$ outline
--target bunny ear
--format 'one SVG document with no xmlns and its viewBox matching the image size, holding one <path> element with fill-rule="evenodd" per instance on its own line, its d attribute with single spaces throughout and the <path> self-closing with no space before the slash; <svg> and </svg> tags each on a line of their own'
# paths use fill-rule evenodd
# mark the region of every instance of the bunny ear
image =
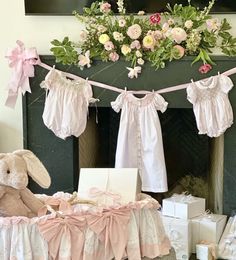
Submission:
<svg viewBox="0 0 236 260">
<path fill-rule="evenodd" d="M 51 183 L 51 179 L 46 169 L 39 159 L 30 151 L 28 150 L 18 150 L 12 153 L 22 157 L 26 163 L 27 167 L 28 173 L 36 183 L 37 183 L 43 188 L 47 188 L 49 187 Z"/>
</svg>

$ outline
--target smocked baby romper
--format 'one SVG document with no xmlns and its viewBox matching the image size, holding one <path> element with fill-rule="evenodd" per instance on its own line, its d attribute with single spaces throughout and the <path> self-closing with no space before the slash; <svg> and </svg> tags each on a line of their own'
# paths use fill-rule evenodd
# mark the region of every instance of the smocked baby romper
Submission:
<svg viewBox="0 0 236 260">
<path fill-rule="evenodd" d="M 165 111 L 168 103 L 158 94 L 154 92 L 146 95 L 142 98 L 137 98 L 131 93 L 125 91 L 119 95 L 115 101 L 110 103 L 112 107 L 117 113 L 122 109 L 118 136 L 115 166 L 117 168 L 138 168 L 142 183 L 142 191 L 159 192 L 167 192 L 167 183 L 166 170 L 163 147 L 161 127 L 158 115 L 156 110 Z"/>
<path fill-rule="evenodd" d="M 188 100 L 192 103 L 198 129 L 200 134 L 206 134 L 210 137 L 217 137 L 224 133 L 226 129 L 232 125 L 233 121 L 233 113 L 232 108 L 230 102 L 228 98 L 228 93 L 231 89 L 233 87 L 233 83 L 229 77 L 220 73 L 219 75 L 215 76 L 195 82 L 192 82 L 187 88 L 187 96 Z"/>
<path fill-rule="evenodd" d="M 45 79 L 41 84 L 41 88 L 46 88 L 49 92 L 46 97 L 45 105 L 43 113 L 43 119 L 44 123 L 49 129 L 53 131 L 55 135 L 63 139 L 69 136 L 73 135 L 77 137 L 81 135 L 84 131 L 86 127 L 89 101 L 94 101 L 93 96 L 91 85 L 87 81 L 83 79 L 75 80 L 69 80 L 59 71 L 52 69 L 47 75 Z"/>
</svg>

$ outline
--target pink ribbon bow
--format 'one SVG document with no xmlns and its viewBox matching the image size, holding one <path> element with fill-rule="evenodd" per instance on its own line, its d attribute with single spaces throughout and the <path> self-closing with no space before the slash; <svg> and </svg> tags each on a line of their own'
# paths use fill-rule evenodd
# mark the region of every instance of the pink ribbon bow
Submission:
<svg viewBox="0 0 236 260">
<path fill-rule="evenodd" d="M 83 255 L 84 239 L 85 241 L 84 234 L 84 230 L 86 227 L 86 221 L 84 217 L 77 215 L 68 215 L 63 218 L 50 218 L 45 221 L 39 221 L 38 224 L 39 230 L 43 237 L 48 243 L 50 257 L 54 260 L 60 260 L 64 255 L 65 259 L 77 260 L 83 258 L 82 253 Z M 65 257 L 65 252 L 63 252 L 63 247 L 65 250 L 65 246 L 68 251 L 68 255 Z M 66 246 L 62 244 L 66 242 Z"/>
<path fill-rule="evenodd" d="M 109 197 L 113 199 L 115 201 L 119 201 L 121 199 L 121 195 L 119 194 L 108 191 L 103 191 L 95 187 L 94 187 L 90 189 L 89 192 L 89 193 L 91 197 L 95 197 L 104 196 L 104 195 Z"/>
<path fill-rule="evenodd" d="M 24 95 L 26 91 L 31 92 L 29 81 L 29 77 L 34 77 L 34 65 L 39 64 L 40 61 L 37 52 L 35 48 L 25 49 L 23 42 L 19 41 L 15 42 L 17 43 L 17 47 L 9 51 L 5 57 L 8 58 L 9 62 L 9 67 L 13 68 L 13 73 L 11 77 L 10 81 L 8 85 L 8 96 L 5 105 L 9 107 L 14 108 L 17 100 L 18 92 L 19 91 Z"/>
<path fill-rule="evenodd" d="M 68 214 L 72 213 L 72 209 L 70 204 L 66 201 L 63 199 L 58 199 L 53 197 L 49 197 L 44 201 L 45 205 L 41 208 L 40 208 L 38 212 L 38 216 L 42 216 L 47 214 L 48 209 L 48 205 L 53 207 L 54 209 L 56 206 L 56 210 L 60 211 L 60 212 Z"/>
<path fill-rule="evenodd" d="M 121 208 L 119 209 L 115 209 L 109 210 L 104 212 L 86 216 L 88 227 L 97 234 L 100 241 L 104 242 L 105 260 L 111 256 L 114 256 L 116 260 L 120 260 L 125 253 L 125 249 L 127 245 L 128 237 L 128 225 L 130 218 L 130 214 L 131 210 L 127 208 Z"/>
</svg>

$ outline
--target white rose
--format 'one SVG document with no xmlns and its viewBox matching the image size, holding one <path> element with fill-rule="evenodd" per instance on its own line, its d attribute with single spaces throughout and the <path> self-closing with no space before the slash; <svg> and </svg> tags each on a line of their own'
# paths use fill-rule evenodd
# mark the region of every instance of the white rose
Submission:
<svg viewBox="0 0 236 260">
<path fill-rule="evenodd" d="M 137 62 L 139 65 L 143 65 L 144 64 L 144 60 L 142 58 L 138 58 Z"/>
<path fill-rule="evenodd" d="M 184 25 L 186 25 L 184 26 L 188 29 L 192 28 L 193 24 L 192 20 L 187 20 Z"/>
<path fill-rule="evenodd" d="M 124 40 L 124 37 L 122 33 L 117 32 L 113 32 L 113 36 L 114 40 L 121 42 Z"/>
<path fill-rule="evenodd" d="M 127 45 L 122 45 L 121 50 L 122 54 L 125 56 L 129 53 L 131 52 L 131 48 Z"/>
<path fill-rule="evenodd" d="M 138 58 L 142 57 L 142 54 L 138 49 L 135 53 Z"/>
</svg>

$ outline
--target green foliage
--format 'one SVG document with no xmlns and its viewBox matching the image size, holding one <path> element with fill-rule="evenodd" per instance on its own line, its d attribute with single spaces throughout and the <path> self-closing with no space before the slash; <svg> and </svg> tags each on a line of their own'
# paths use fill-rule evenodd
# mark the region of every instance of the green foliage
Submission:
<svg viewBox="0 0 236 260">
<path fill-rule="evenodd" d="M 56 39 L 51 42 L 52 45 L 55 46 L 50 49 L 55 57 L 56 57 L 56 62 L 64 64 L 64 65 L 69 64 L 69 65 L 73 64 L 77 64 L 78 60 L 78 54 L 74 48 L 74 47 L 71 41 L 70 42 L 68 37 L 65 37 L 62 42 Z"/>
<path fill-rule="evenodd" d="M 197 57 L 193 60 L 192 64 L 200 61 L 214 65 L 215 64 L 211 59 L 210 54 L 214 48 L 220 48 L 225 55 L 232 56 L 236 56 L 236 38 L 230 34 L 231 25 L 225 18 L 221 22 L 217 19 L 212 17 L 209 13 L 216 0 L 211 0 L 208 5 L 202 10 L 191 5 L 190 1 L 187 7 L 177 3 L 173 6 L 167 5 L 168 12 L 160 14 L 161 21 L 153 24 L 150 20 L 148 16 L 130 15 L 124 15 L 124 9 L 121 11 L 119 16 L 115 16 L 111 10 L 104 10 L 102 5 L 107 3 L 103 1 L 92 3 L 90 7 L 85 7 L 83 16 L 75 11 L 73 13 L 77 19 L 85 25 L 84 35 L 79 42 L 73 43 L 66 36 L 62 42 L 58 40 L 53 40 L 51 50 L 56 58 L 57 62 L 65 64 L 78 64 L 81 59 L 85 59 L 85 53 L 87 53 L 86 60 L 87 64 L 81 63 L 79 64 L 90 65 L 92 58 L 98 58 L 104 61 L 110 61 L 116 56 L 116 60 L 123 56 L 125 60 L 130 62 L 131 66 L 142 65 L 144 61 L 149 61 L 155 69 L 164 68 L 167 62 L 180 58 L 184 55 L 194 55 Z M 140 34 L 136 37 L 129 33 L 131 26 L 136 26 L 136 30 L 141 30 Z M 153 43 L 150 47 L 145 46 L 144 41 L 145 37 L 151 37 Z M 107 46 L 104 42 L 100 40 L 100 35 L 106 35 L 107 40 L 111 47 Z M 117 0 L 118 7 L 124 5 L 123 0 Z M 121 50 L 124 46 L 130 50 L 126 53 Z M 134 47 L 134 39 L 138 46 Z M 179 47 L 175 48 L 176 44 Z"/>
</svg>

